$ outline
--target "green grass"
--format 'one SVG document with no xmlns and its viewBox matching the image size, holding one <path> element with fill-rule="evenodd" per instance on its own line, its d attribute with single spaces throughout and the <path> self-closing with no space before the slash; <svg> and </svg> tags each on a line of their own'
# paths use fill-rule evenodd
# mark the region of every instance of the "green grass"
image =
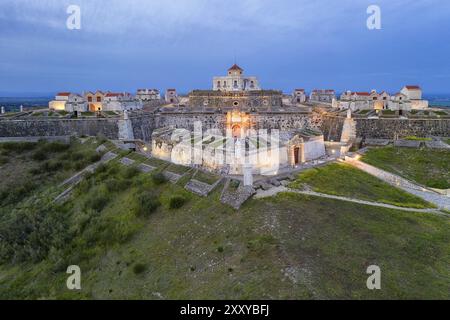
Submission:
<svg viewBox="0 0 450 320">
<path fill-rule="evenodd" d="M 117 116 L 117 113 L 113 111 L 105 111 L 101 112 L 103 113 L 110 116 Z"/>
<path fill-rule="evenodd" d="M 450 188 L 450 152 L 447 150 L 431 150 L 433 149 L 420 150 L 405 148 L 397 148 L 391 146 L 387 147 L 370 149 L 363 157 L 362 161 L 385 170 L 429 187 L 441 189 L 446 189 Z"/>
<path fill-rule="evenodd" d="M 1 298 L 128 299 L 258 299 L 449 299 L 449 294 L 449 220 L 442 217 L 362 206 L 349 203 L 290 194 L 281 194 L 273 198 L 262 200 L 251 200 L 238 213 L 221 205 L 216 193 L 207 198 L 201 198 L 185 193 L 182 188 L 169 184 L 157 189 L 162 205 L 146 218 L 134 215 L 125 203 L 132 203 L 140 182 L 148 183 L 145 179 L 136 181 L 132 187 L 114 195 L 97 218 L 92 213 L 77 211 L 77 203 L 83 200 L 83 194 L 72 203 L 73 209 L 63 213 L 73 231 L 77 230 L 75 238 L 70 241 L 70 248 L 61 259 L 57 251 L 40 262 L 1 265 Z M 82 290 L 78 292 L 65 290 L 65 266 L 70 263 L 80 265 L 82 272 Z M 366 287 L 366 269 L 371 263 L 382 267 L 382 291 L 369 291 Z M 168 206 L 173 194 L 183 194 L 191 199 L 181 210 L 171 211 Z"/>
<path fill-rule="evenodd" d="M 178 165 L 171 163 L 165 170 L 179 175 L 183 175 L 188 171 L 190 170 L 190 167 L 189 167 Z"/>
<path fill-rule="evenodd" d="M 195 175 L 194 175 L 193 179 L 207 184 L 212 185 L 217 182 L 220 178 L 221 177 L 210 173 L 204 172 L 200 170 L 199 169 Z"/>
<path fill-rule="evenodd" d="M 95 116 L 95 113 L 93 112 L 82 112 L 81 115 L 84 116 L 88 117 L 91 116 Z"/>
<path fill-rule="evenodd" d="M 444 111 L 434 111 L 432 112 L 440 116 L 448 116 L 448 113 Z"/>
<path fill-rule="evenodd" d="M 447 142 L 446 143 L 450 145 L 450 139 L 447 139 L 443 141 Z"/>
<path fill-rule="evenodd" d="M 138 162 L 145 162 L 148 158 L 145 156 L 141 154 L 134 152 L 132 153 L 130 153 L 127 157 L 134 160 Z"/>
<path fill-rule="evenodd" d="M 0 206 L 0 299 L 322 299 L 450 299 L 450 232 L 450 221 L 447 217 L 380 208 L 333 200 L 286 193 L 270 198 L 248 201 L 238 212 L 220 203 L 221 187 L 205 198 L 187 192 L 182 186 L 169 183 L 155 184 L 151 174 L 137 173 L 129 176 L 125 167 L 113 162 L 101 167 L 77 186 L 67 203 L 58 205 L 52 201 L 59 191 L 54 187 L 65 178 L 57 173 L 49 173 L 46 178 L 20 175 L 25 166 L 38 166 L 42 163 L 31 158 L 33 150 L 15 146 L 9 154 L 8 172 L 15 172 L 14 179 L 24 184 L 38 184 L 37 188 L 16 202 Z M 368 291 L 366 268 L 374 263 L 382 269 L 382 290 Z M 67 265 L 80 265 L 82 291 L 66 290 Z M 174 196 L 187 200 L 179 210 L 170 209 Z M 75 144 L 70 148 L 91 148 L 96 146 Z M 6 179 L 0 179 L 0 187 L 6 187 Z"/>
<path fill-rule="evenodd" d="M 396 188 L 366 173 L 347 164 L 341 163 L 334 163 L 324 167 L 316 168 L 307 170 L 299 174 L 298 178 L 289 185 L 294 188 L 300 188 L 305 184 L 311 187 L 314 191 L 322 193 L 384 203 L 402 207 L 417 208 L 432 208 L 433 206 L 422 199 Z"/>
<path fill-rule="evenodd" d="M 157 158 L 148 158 L 143 162 L 151 166 L 159 168 L 163 168 L 169 165 L 169 162 L 164 161 Z"/>
<path fill-rule="evenodd" d="M 413 136 L 409 136 L 405 138 L 405 140 L 418 141 L 432 141 L 432 138 L 428 138 Z"/>
<path fill-rule="evenodd" d="M 0 208 L 6 207 L 16 204 L 37 190 L 40 190 L 47 183 L 53 183 L 57 185 L 56 181 L 64 180 L 93 162 L 98 161 L 99 154 L 94 151 L 98 144 L 82 144 L 76 140 L 72 140 L 70 144 L 66 144 L 59 142 L 49 142 L 41 141 L 37 143 L 21 142 L 0 143 L 0 151 L 3 158 L 4 165 L 0 171 Z"/>
</svg>

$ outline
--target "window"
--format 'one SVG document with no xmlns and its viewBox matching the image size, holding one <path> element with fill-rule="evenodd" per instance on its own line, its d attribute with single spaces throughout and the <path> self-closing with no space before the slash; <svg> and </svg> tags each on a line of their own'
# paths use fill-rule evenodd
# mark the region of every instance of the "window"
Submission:
<svg viewBox="0 0 450 320">
<path fill-rule="evenodd" d="M 234 87 L 236 88 L 238 86 L 238 82 L 236 81 L 234 81 Z"/>
<path fill-rule="evenodd" d="M 101 102 L 101 97 L 99 95 L 96 100 L 98 101 L 96 102 Z"/>
<path fill-rule="evenodd" d="M 92 97 L 90 95 L 88 98 L 88 102 L 92 102 Z"/>
<path fill-rule="evenodd" d="M 217 87 L 221 87 L 221 84 L 219 80 L 217 83 Z"/>
</svg>

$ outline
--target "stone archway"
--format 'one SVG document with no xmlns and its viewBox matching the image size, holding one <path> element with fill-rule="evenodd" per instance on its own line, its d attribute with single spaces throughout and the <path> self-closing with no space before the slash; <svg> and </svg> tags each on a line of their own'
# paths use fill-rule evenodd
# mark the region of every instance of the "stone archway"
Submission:
<svg viewBox="0 0 450 320">
<path fill-rule="evenodd" d="M 305 146 L 303 138 L 299 137 L 300 136 L 295 136 L 289 143 L 288 154 L 289 164 L 292 166 L 296 166 L 298 165 L 306 162 L 305 157 Z"/>
</svg>

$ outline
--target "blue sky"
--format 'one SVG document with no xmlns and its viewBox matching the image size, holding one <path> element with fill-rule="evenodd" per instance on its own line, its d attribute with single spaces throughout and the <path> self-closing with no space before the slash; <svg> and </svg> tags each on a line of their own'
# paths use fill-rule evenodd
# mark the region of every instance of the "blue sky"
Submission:
<svg viewBox="0 0 450 320">
<path fill-rule="evenodd" d="M 387 90 L 395 93 L 403 84 L 420 84 L 426 93 L 450 93 L 450 1 L 446 0 L 308 0 L 183 0 L 0 0 L 0 94 L 27 92 L 34 93 L 93 90 L 97 89 L 134 92 L 136 88 L 145 87 L 163 89 L 173 87 L 181 92 L 210 88 L 212 76 L 224 74 L 235 58 L 248 75 L 257 75 L 265 89 L 281 89 L 288 92 L 295 88 L 333 88 L 337 90 Z M 382 30 L 371 30 L 366 27 L 367 7 L 373 4 L 380 5 Z M 67 7 L 73 4 L 81 7 L 81 30 L 66 29 Z"/>
</svg>

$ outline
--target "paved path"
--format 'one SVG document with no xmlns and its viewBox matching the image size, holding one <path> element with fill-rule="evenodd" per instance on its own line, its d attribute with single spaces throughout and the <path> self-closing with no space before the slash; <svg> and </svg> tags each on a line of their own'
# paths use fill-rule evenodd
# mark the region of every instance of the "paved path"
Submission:
<svg viewBox="0 0 450 320">
<path fill-rule="evenodd" d="M 393 186 L 401 189 L 409 193 L 419 197 L 437 206 L 438 208 L 448 210 L 450 211 L 450 197 L 438 193 L 419 185 L 412 182 L 402 177 L 383 170 L 370 165 L 356 159 L 350 157 L 346 157 L 346 163 L 347 163 L 376 177 L 388 183 Z"/>
<path fill-rule="evenodd" d="M 444 216 L 450 217 L 450 215 L 444 213 L 438 210 L 434 209 L 422 209 L 399 207 L 383 203 L 367 201 L 339 196 L 330 195 L 316 192 L 312 191 L 305 191 L 294 189 L 289 188 L 282 186 L 278 187 L 275 187 L 265 191 L 258 190 L 258 191 L 254 198 L 258 199 L 270 197 L 274 196 L 279 193 L 284 192 L 288 192 L 306 195 L 337 200 L 355 203 L 372 206 L 411 212 L 426 213 L 436 214 Z"/>
</svg>

